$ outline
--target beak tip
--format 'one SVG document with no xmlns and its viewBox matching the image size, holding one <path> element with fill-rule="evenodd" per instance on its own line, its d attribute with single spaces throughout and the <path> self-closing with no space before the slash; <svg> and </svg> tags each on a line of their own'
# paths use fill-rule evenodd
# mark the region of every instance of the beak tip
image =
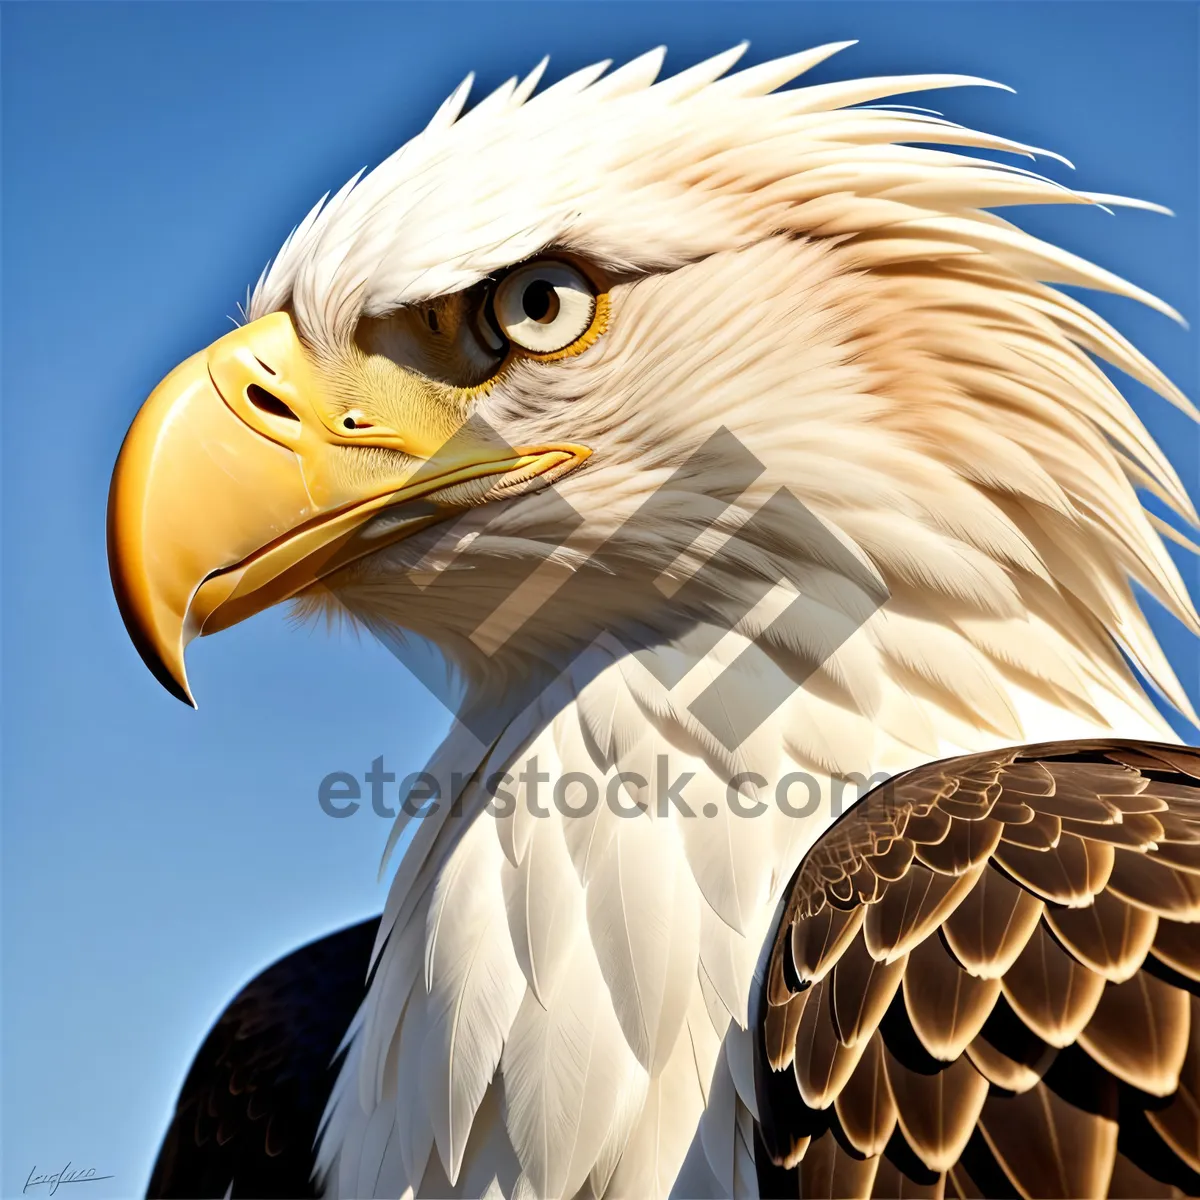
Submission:
<svg viewBox="0 0 1200 1200">
<path fill-rule="evenodd" d="M 177 669 L 173 669 L 155 649 L 143 643 L 142 639 L 134 634 L 133 638 L 145 665 L 167 692 L 194 710 L 198 707 L 190 687 L 181 657 Z"/>
<path fill-rule="evenodd" d="M 156 671 L 155 673 L 159 681 L 170 694 L 193 710 L 199 709 L 185 675 L 178 680 L 164 670 L 161 674 Z"/>
</svg>

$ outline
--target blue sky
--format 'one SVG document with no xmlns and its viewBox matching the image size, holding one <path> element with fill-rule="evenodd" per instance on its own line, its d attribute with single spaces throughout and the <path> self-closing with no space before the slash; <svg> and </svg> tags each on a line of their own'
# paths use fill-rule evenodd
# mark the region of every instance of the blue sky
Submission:
<svg viewBox="0 0 1200 1200">
<path fill-rule="evenodd" d="M 845 37 L 862 43 L 813 73 L 815 79 L 928 70 L 981 74 L 1016 86 L 1017 96 L 991 91 L 941 93 L 936 104 L 954 118 L 1059 150 L 1075 162 L 1081 187 L 1147 197 L 1172 207 L 1179 217 L 1077 210 L 1020 214 L 1025 224 L 1133 279 L 1199 322 L 1197 8 L 1190 3 L 553 5 L 514 5 L 9 5 L 3 8 L 3 1146 L 2 1194 L 18 1194 L 30 1168 L 93 1167 L 114 1180 L 89 1186 L 87 1200 L 140 1192 L 188 1060 L 226 1001 L 262 965 L 304 940 L 379 910 L 385 894 L 375 872 L 388 828 L 367 811 L 333 822 L 316 805 L 317 782 L 333 769 L 362 773 L 377 754 L 399 775 L 419 767 L 447 723 L 444 712 L 384 649 L 351 636 L 293 629 L 277 610 L 193 647 L 188 666 L 200 709 L 190 712 L 155 684 L 128 643 L 109 588 L 103 536 L 107 480 L 124 431 L 145 394 L 170 367 L 229 328 L 227 315 L 291 226 L 320 194 L 405 141 L 470 68 L 487 89 L 550 53 L 552 78 L 604 56 L 622 60 L 665 41 L 672 70 L 749 37 L 750 62 Z M 1200 393 L 1196 337 L 1130 303 L 1103 296 L 1094 302 L 1196 398 Z M 1197 482 L 1198 432 L 1181 416 L 1131 384 L 1128 392 L 1191 486 Z M 1177 668 L 1197 700 L 1196 650 L 1176 626 L 1155 615 Z"/>
</svg>

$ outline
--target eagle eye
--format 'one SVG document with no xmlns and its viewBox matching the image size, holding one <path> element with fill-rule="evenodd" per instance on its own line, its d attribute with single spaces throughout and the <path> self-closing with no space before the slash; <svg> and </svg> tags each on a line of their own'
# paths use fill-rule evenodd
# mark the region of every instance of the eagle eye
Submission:
<svg viewBox="0 0 1200 1200">
<path fill-rule="evenodd" d="M 491 304 L 498 329 L 515 345 L 534 354 L 550 354 L 565 350 L 586 334 L 593 322 L 597 305 L 595 291 L 589 280 L 576 268 L 561 260 L 539 260 L 519 267 L 504 277 L 496 287 Z"/>
</svg>

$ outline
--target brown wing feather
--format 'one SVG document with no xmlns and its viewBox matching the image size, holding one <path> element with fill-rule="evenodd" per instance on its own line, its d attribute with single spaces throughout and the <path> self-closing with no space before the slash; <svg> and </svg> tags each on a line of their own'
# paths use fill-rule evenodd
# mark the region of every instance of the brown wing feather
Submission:
<svg viewBox="0 0 1200 1200">
<path fill-rule="evenodd" d="M 1171 921 L 1163 921 L 1158 924 L 1152 950 L 1154 957 L 1194 982 L 1200 982 L 1200 937 L 1195 936 L 1196 932 L 1191 926 Z"/>
<path fill-rule="evenodd" d="M 1046 913 L 1046 923 L 1050 931 L 1075 959 L 1110 982 L 1121 983 L 1131 978 L 1139 969 L 1155 939 L 1158 926 L 1158 915 L 1128 904 L 1111 892 L 1105 891 L 1097 895 L 1091 905 L 1083 909 L 1057 909 Z M 1173 926 L 1182 930 L 1186 926 Z"/>
<path fill-rule="evenodd" d="M 928 1172 L 911 1154 L 898 1131 L 885 1153 L 880 1156 L 872 1195 L 876 1197 L 887 1197 L 899 1200 L 942 1200 L 946 1193 L 946 1175 Z"/>
<path fill-rule="evenodd" d="M 897 1124 L 896 1102 L 888 1085 L 884 1060 L 883 1036 L 876 1032 L 871 1038 L 850 1078 L 835 1099 L 835 1111 L 842 1130 L 849 1144 L 865 1156 L 878 1156 L 886 1146 Z"/>
<path fill-rule="evenodd" d="M 1200 1144 L 1200 1039 L 1192 1037 L 1181 1072 L 1178 1089 L 1168 1106 L 1147 1114 L 1148 1121 L 1168 1145 L 1178 1154 L 1185 1158 L 1193 1170 L 1200 1171 L 1200 1153 L 1197 1149 Z M 1200 1002 L 1194 995 L 1190 998 L 1193 1028 L 1200 1022 Z"/>
<path fill-rule="evenodd" d="M 1172 1185 L 1153 1178 L 1119 1153 L 1115 1161 L 1107 1195 L 1114 1200 L 1177 1200 L 1185 1195 L 1182 1191 Z"/>
<path fill-rule="evenodd" d="M 905 977 L 907 955 L 886 964 L 871 957 L 863 939 L 858 939 L 844 951 L 833 971 L 832 1015 L 838 1040 L 849 1046 L 856 1046 L 873 1035 Z"/>
<path fill-rule="evenodd" d="M 838 1038 L 831 1008 L 832 985 L 828 978 L 813 985 L 813 994 L 802 1015 L 797 1032 L 794 1073 L 802 1099 L 810 1108 L 818 1110 L 827 1108 L 844 1085 L 856 1066 L 863 1046 L 849 1047 Z"/>
<path fill-rule="evenodd" d="M 1024 948 L 1044 911 L 1044 903 L 1000 871 L 984 871 L 977 884 L 947 919 L 941 931 L 954 955 L 969 973 L 981 978 L 1001 978 Z"/>
<path fill-rule="evenodd" d="M 1154 1096 L 1170 1096 L 1178 1089 L 1180 1071 L 1189 1046 L 1190 1023 L 1190 996 L 1186 993 L 1144 971 L 1121 984 L 1107 986 L 1092 1018 L 1079 1037 L 1080 1045 L 1098 1062 L 1120 1079 Z"/>
<path fill-rule="evenodd" d="M 1025 948 L 1001 981 L 1003 993 L 1013 1009 L 1029 1028 L 1050 1045 L 1061 1048 L 1073 1042 L 1095 1012 L 1104 988 L 1104 978 L 1091 972 L 1056 943 L 1042 924 L 1036 929 Z"/>
<path fill-rule="evenodd" d="M 1113 740 L 1051 744 L 1004 750 L 930 764 L 892 780 L 857 804 L 811 850 L 794 878 L 768 966 L 755 1067 L 758 1100 L 764 1192 L 819 1196 L 942 1196 L 1170 1196 L 1200 1193 L 1200 860 L 1200 749 Z"/>
<path fill-rule="evenodd" d="M 1000 1090 L 1017 1094 L 1022 1093 L 1036 1086 L 1056 1056 L 1056 1049 L 1043 1041 L 1025 1027 L 1002 999 L 999 1003 L 1009 1020 L 1020 1031 L 1016 1039 L 995 1036 L 995 1031 L 986 1026 L 984 1031 L 968 1045 L 965 1052 L 975 1068 Z"/>
<path fill-rule="evenodd" d="M 796 978 L 801 982 L 814 982 L 820 980 L 831 967 L 857 933 L 866 911 L 860 906 L 848 911 L 827 902 L 820 912 L 809 920 L 792 926 L 791 959 Z"/>
<path fill-rule="evenodd" d="M 960 1057 L 970 1042 L 977 1036 L 990 1015 L 1001 990 L 1001 980 L 973 978 L 958 962 L 938 937 L 929 937 L 910 953 L 908 961 L 911 967 L 903 976 L 904 999 L 910 1021 L 919 1040 L 934 1058 L 948 1062 Z"/>
<path fill-rule="evenodd" d="M 1118 1128 L 1114 1113 L 1093 1113 L 1067 1102 L 1043 1082 L 1028 1092 L 1014 1098 L 989 1097 L 980 1122 L 981 1131 L 998 1162 L 1021 1196 L 1035 1198 L 1052 1196 L 1089 1197 L 1104 1195 L 1109 1187 L 1116 1156 Z"/>
<path fill-rule="evenodd" d="M 801 1195 L 807 1200 L 841 1200 L 870 1197 L 879 1162 L 878 1157 L 865 1158 L 853 1155 L 842 1148 L 832 1131 L 827 1131 L 811 1144 L 800 1165 Z"/>
<path fill-rule="evenodd" d="M 932 1171 L 942 1173 L 957 1162 L 975 1126 L 988 1094 L 988 1084 L 965 1056 L 932 1073 L 911 1069 L 889 1052 L 885 1058 L 887 1078 L 896 1102 L 899 1125 L 907 1142 L 923 1163 Z"/>
<path fill-rule="evenodd" d="M 767 1058 L 771 1069 L 777 1072 L 791 1067 L 795 1056 L 797 1030 L 807 1001 L 812 994 L 811 989 L 806 989 L 779 1005 L 769 1007 L 766 1014 L 763 1035 Z"/>
</svg>

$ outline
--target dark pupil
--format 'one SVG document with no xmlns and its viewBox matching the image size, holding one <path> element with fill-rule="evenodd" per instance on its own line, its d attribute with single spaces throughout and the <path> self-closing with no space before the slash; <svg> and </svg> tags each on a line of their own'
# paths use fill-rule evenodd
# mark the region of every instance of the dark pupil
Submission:
<svg viewBox="0 0 1200 1200">
<path fill-rule="evenodd" d="M 549 314 L 554 293 L 552 285 L 543 280 L 537 280 L 525 289 L 522 300 L 523 310 L 530 319 L 540 322 Z"/>
</svg>

